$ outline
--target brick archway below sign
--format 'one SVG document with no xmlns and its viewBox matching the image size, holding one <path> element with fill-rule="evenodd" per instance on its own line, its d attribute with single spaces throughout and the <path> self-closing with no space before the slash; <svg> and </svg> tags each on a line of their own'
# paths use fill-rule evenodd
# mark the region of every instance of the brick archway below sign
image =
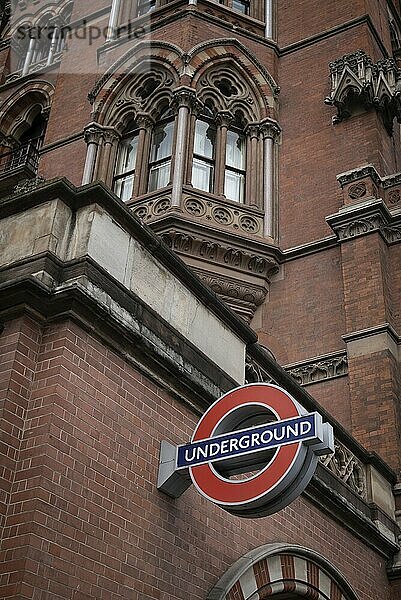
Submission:
<svg viewBox="0 0 401 600">
<path fill-rule="evenodd" d="M 291 600 L 299 598 L 309 598 L 313 600 L 358 600 L 357 596 L 345 579 L 334 566 L 317 553 L 301 546 L 282 544 L 267 544 L 248 553 L 233 564 L 209 593 L 207 600 L 266 600 L 273 598 L 280 600 Z"/>
</svg>

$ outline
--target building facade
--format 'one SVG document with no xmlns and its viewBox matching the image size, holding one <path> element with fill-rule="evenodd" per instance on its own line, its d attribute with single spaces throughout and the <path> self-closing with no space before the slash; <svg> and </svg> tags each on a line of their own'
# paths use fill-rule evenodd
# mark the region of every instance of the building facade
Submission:
<svg viewBox="0 0 401 600">
<path fill-rule="evenodd" d="M 0 290 L 1 546 L 0 597 L 20 599 L 249 600 L 310 598 L 320 600 L 399 600 L 401 596 L 401 560 L 399 556 L 399 523 L 401 504 L 400 314 L 401 184 L 401 6 L 394 0 L 356 0 L 351 3 L 274 0 L 44 0 L 2 3 L 0 54 Z M 231 516 L 201 497 L 193 487 L 176 499 L 157 488 L 161 441 L 179 444 L 188 441 L 201 414 L 222 394 L 245 383 L 270 382 L 285 388 L 306 410 L 318 410 L 335 430 L 335 454 L 322 458 L 307 490 L 287 508 L 261 520 Z"/>
</svg>

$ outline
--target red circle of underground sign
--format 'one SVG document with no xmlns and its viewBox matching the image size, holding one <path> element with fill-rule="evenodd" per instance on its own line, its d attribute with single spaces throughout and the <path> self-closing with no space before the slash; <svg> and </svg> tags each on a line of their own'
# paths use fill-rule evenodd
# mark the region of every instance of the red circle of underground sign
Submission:
<svg viewBox="0 0 401 600">
<path fill-rule="evenodd" d="M 252 479 L 232 481 L 218 477 L 209 463 L 201 465 L 190 467 L 191 476 L 194 483 L 203 494 L 216 503 L 234 505 L 252 501 L 269 492 L 285 475 L 293 463 L 298 453 L 301 443 L 297 442 L 279 447 L 274 458 L 268 466 Z M 261 405 L 276 412 L 280 420 L 301 416 L 298 408 L 293 399 L 282 390 L 268 384 L 251 384 L 232 391 L 219 399 L 208 409 L 199 422 L 192 438 L 192 442 L 211 438 L 218 424 L 227 413 L 242 406 L 252 404 Z"/>
</svg>

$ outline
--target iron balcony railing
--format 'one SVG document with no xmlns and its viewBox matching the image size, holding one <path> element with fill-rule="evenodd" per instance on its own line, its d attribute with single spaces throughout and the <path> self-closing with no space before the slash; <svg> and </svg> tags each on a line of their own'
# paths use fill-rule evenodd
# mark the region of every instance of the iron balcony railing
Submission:
<svg viewBox="0 0 401 600">
<path fill-rule="evenodd" d="M 39 157 L 38 142 L 37 140 L 33 140 L 14 149 L 0 155 L 0 176 L 4 176 L 17 170 L 26 169 L 35 173 L 37 172 Z"/>
</svg>

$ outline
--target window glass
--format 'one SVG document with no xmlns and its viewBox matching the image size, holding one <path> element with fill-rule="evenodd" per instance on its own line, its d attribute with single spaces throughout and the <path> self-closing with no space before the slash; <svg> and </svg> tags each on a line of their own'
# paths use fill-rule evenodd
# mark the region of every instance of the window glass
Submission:
<svg viewBox="0 0 401 600">
<path fill-rule="evenodd" d="M 244 14 L 249 14 L 249 1 L 247 0 L 232 0 L 232 8 L 235 10 Z"/>
<path fill-rule="evenodd" d="M 242 173 L 237 173 L 233 171 L 226 170 L 225 177 L 225 195 L 228 199 L 239 202 L 244 202 L 245 175 Z"/>
<path fill-rule="evenodd" d="M 213 165 L 201 160 L 194 158 L 193 164 L 192 177 L 192 184 L 194 188 L 209 192 L 212 192 L 213 177 L 214 171 Z"/>
<path fill-rule="evenodd" d="M 225 184 L 225 188 L 224 193 L 227 198 L 239 202 L 244 202 L 245 186 L 245 176 L 246 154 L 245 136 L 237 131 L 228 130 L 227 134 L 226 155 Z"/>
<path fill-rule="evenodd" d="M 226 161 L 226 165 L 239 169 L 244 169 L 245 163 L 245 141 L 244 136 L 236 132 L 232 131 L 228 131 L 227 134 Z"/>
<path fill-rule="evenodd" d="M 159 124 L 154 129 L 152 137 L 152 142 L 150 156 L 149 187 L 149 191 L 153 191 L 167 186 L 170 181 L 171 159 L 173 142 L 174 128 L 174 120 Z M 170 115 L 168 110 L 164 115 Z"/>
<path fill-rule="evenodd" d="M 171 161 L 163 163 L 159 165 L 155 165 L 151 167 L 149 179 L 149 191 L 153 191 L 167 186 L 169 184 L 170 176 L 170 171 Z"/>
<path fill-rule="evenodd" d="M 161 125 L 155 127 L 153 135 L 151 153 L 151 162 L 157 161 L 165 158 L 171 156 L 172 150 L 174 123 L 170 122 L 165 124 Z"/>
<path fill-rule="evenodd" d="M 117 165 L 116 175 L 122 174 L 128 171 L 135 169 L 136 158 L 137 154 L 138 140 L 138 135 L 135 135 L 134 137 L 128 140 L 124 140 L 121 144 L 119 152 L 119 157 Z"/>
<path fill-rule="evenodd" d="M 214 163 L 216 135 L 216 130 L 215 125 L 205 120 L 199 119 L 196 121 L 194 143 L 194 155 L 192 173 L 192 183 L 193 187 L 209 192 L 213 192 Z"/>
<path fill-rule="evenodd" d="M 114 191 L 123 201 L 127 201 L 132 198 L 135 175 L 135 170 L 139 136 L 135 125 L 130 127 L 131 133 L 120 143 L 118 151 L 115 174 L 114 181 Z"/>
<path fill-rule="evenodd" d="M 194 148 L 194 152 L 195 154 L 209 158 L 214 158 L 214 149 L 215 145 L 216 133 L 215 129 L 212 125 L 205 121 L 201 120 L 197 120 L 196 123 L 195 133 Z"/>
</svg>

